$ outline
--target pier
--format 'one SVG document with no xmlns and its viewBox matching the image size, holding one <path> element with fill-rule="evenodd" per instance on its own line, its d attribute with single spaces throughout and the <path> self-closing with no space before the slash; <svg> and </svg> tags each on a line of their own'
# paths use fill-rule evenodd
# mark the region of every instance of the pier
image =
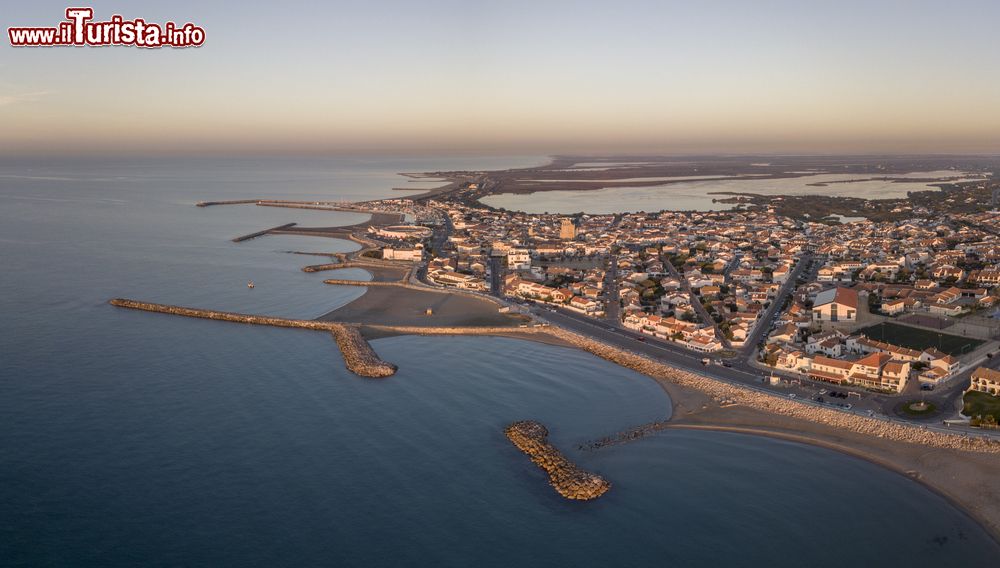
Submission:
<svg viewBox="0 0 1000 568">
<path fill-rule="evenodd" d="M 237 237 L 232 239 L 232 241 L 237 243 L 253 239 L 267 234 L 273 232 L 285 230 L 289 230 L 297 224 L 295 223 L 288 223 L 286 224 Z"/>
<path fill-rule="evenodd" d="M 505 429 L 505 433 L 512 443 L 530 458 L 532 462 L 548 473 L 552 487 L 563 497 L 573 500 L 590 500 L 598 498 L 610 489 L 612 484 L 600 476 L 580 469 L 547 441 L 548 431 L 541 423 L 533 421 L 520 421 L 511 424 Z"/>
</svg>

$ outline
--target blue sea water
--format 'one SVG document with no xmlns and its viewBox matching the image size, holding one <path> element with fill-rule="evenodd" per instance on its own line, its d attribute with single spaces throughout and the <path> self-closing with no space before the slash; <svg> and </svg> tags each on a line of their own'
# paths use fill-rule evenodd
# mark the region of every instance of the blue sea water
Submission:
<svg viewBox="0 0 1000 568">
<path fill-rule="evenodd" d="M 116 296 L 294 317 L 315 317 L 357 297 L 363 290 L 322 285 L 323 276 L 298 270 L 318 258 L 288 253 L 351 251 L 354 243 L 324 238 L 271 236 L 236 244 L 231 237 L 288 222 L 319 226 L 355 223 L 361 215 L 240 206 L 195 208 L 197 200 L 266 197 L 293 199 L 365 199 L 398 195 L 396 172 L 541 164 L 541 159 L 284 159 L 0 163 L 0 543 L 0 566 L 700 566 L 987 565 L 1000 555 L 995 542 L 962 513 L 917 483 L 866 462 L 820 448 L 737 434 L 667 431 L 635 443 L 581 453 L 579 443 L 668 415 L 669 399 L 653 381 L 582 352 L 509 339 L 400 337 L 376 340 L 373 347 L 401 370 L 388 380 L 365 380 L 346 372 L 334 341 L 324 333 L 246 326 L 119 310 L 105 302 Z M 611 479 L 613 490 L 593 503 L 568 502 L 554 493 L 542 473 L 507 441 L 501 429 L 517 419 L 537 419 L 549 426 L 552 441 L 581 466 Z"/>
</svg>

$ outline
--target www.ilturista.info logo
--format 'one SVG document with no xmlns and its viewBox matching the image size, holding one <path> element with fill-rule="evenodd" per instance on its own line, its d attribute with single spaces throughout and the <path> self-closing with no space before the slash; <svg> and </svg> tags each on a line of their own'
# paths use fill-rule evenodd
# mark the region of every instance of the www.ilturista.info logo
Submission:
<svg viewBox="0 0 1000 568">
<path fill-rule="evenodd" d="M 205 42 L 205 29 L 188 22 L 180 26 L 170 21 L 163 24 L 147 23 L 143 19 L 125 20 L 122 16 L 115 14 L 107 21 L 93 21 L 93 9 L 89 7 L 70 7 L 65 10 L 66 20 L 59 22 L 55 27 L 8 27 L 8 33 L 11 46 L 18 47 L 60 46 L 131 46 L 149 48 L 172 47 L 199 47 Z"/>
</svg>

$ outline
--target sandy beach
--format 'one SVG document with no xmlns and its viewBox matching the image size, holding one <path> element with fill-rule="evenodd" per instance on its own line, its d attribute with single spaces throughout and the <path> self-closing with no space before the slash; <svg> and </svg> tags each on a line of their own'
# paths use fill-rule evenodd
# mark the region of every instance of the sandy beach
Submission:
<svg viewBox="0 0 1000 568">
<path fill-rule="evenodd" d="M 671 398 L 674 409 L 668 427 L 674 428 L 724 431 L 766 436 L 819 446 L 867 460 L 919 482 L 945 498 L 958 508 L 966 512 L 987 529 L 996 540 L 1000 543 L 1000 458 L 995 454 L 931 447 L 857 433 L 819 423 L 776 414 L 741 405 L 722 407 L 707 395 L 660 379 L 656 380 Z"/>
<path fill-rule="evenodd" d="M 785 415 L 741 404 L 722 405 L 708 393 L 682 386 L 655 373 L 646 373 L 668 393 L 673 407 L 669 427 L 724 431 L 767 436 L 820 446 L 870 461 L 923 484 L 969 514 L 981 524 L 1000 542 L 1000 457 L 996 454 L 930 446 L 856 432 L 827 424 Z M 325 315 L 319 319 L 400 326 L 451 327 L 518 326 L 522 319 L 497 312 L 497 305 L 487 300 L 465 295 L 399 288 L 371 287 L 361 298 Z M 514 336 L 521 339 L 561 345 L 573 345 L 558 338 L 558 334 L 530 332 Z M 363 334 L 370 339 L 399 334 L 377 329 L 362 327 Z M 436 314 L 428 317 L 422 311 L 431 306 Z"/>
<path fill-rule="evenodd" d="M 500 313 L 496 303 L 470 295 L 430 290 L 425 291 L 399 286 L 384 287 L 369 287 L 362 297 L 317 318 L 324 321 L 358 322 L 368 324 L 438 327 L 517 327 L 527 321 L 523 317 Z M 433 310 L 431 316 L 426 313 L 427 309 Z"/>
</svg>

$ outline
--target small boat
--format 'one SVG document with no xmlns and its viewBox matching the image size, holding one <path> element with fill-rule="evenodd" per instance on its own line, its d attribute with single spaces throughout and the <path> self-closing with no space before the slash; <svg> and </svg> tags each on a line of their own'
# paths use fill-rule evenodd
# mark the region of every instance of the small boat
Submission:
<svg viewBox="0 0 1000 568">
<path fill-rule="evenodd" d="M 247 286 L 249 289 L 253 289 L 255 286 L 254 282 L 251 279 L 249 282 L 248 280 Z"/>
</svg>

